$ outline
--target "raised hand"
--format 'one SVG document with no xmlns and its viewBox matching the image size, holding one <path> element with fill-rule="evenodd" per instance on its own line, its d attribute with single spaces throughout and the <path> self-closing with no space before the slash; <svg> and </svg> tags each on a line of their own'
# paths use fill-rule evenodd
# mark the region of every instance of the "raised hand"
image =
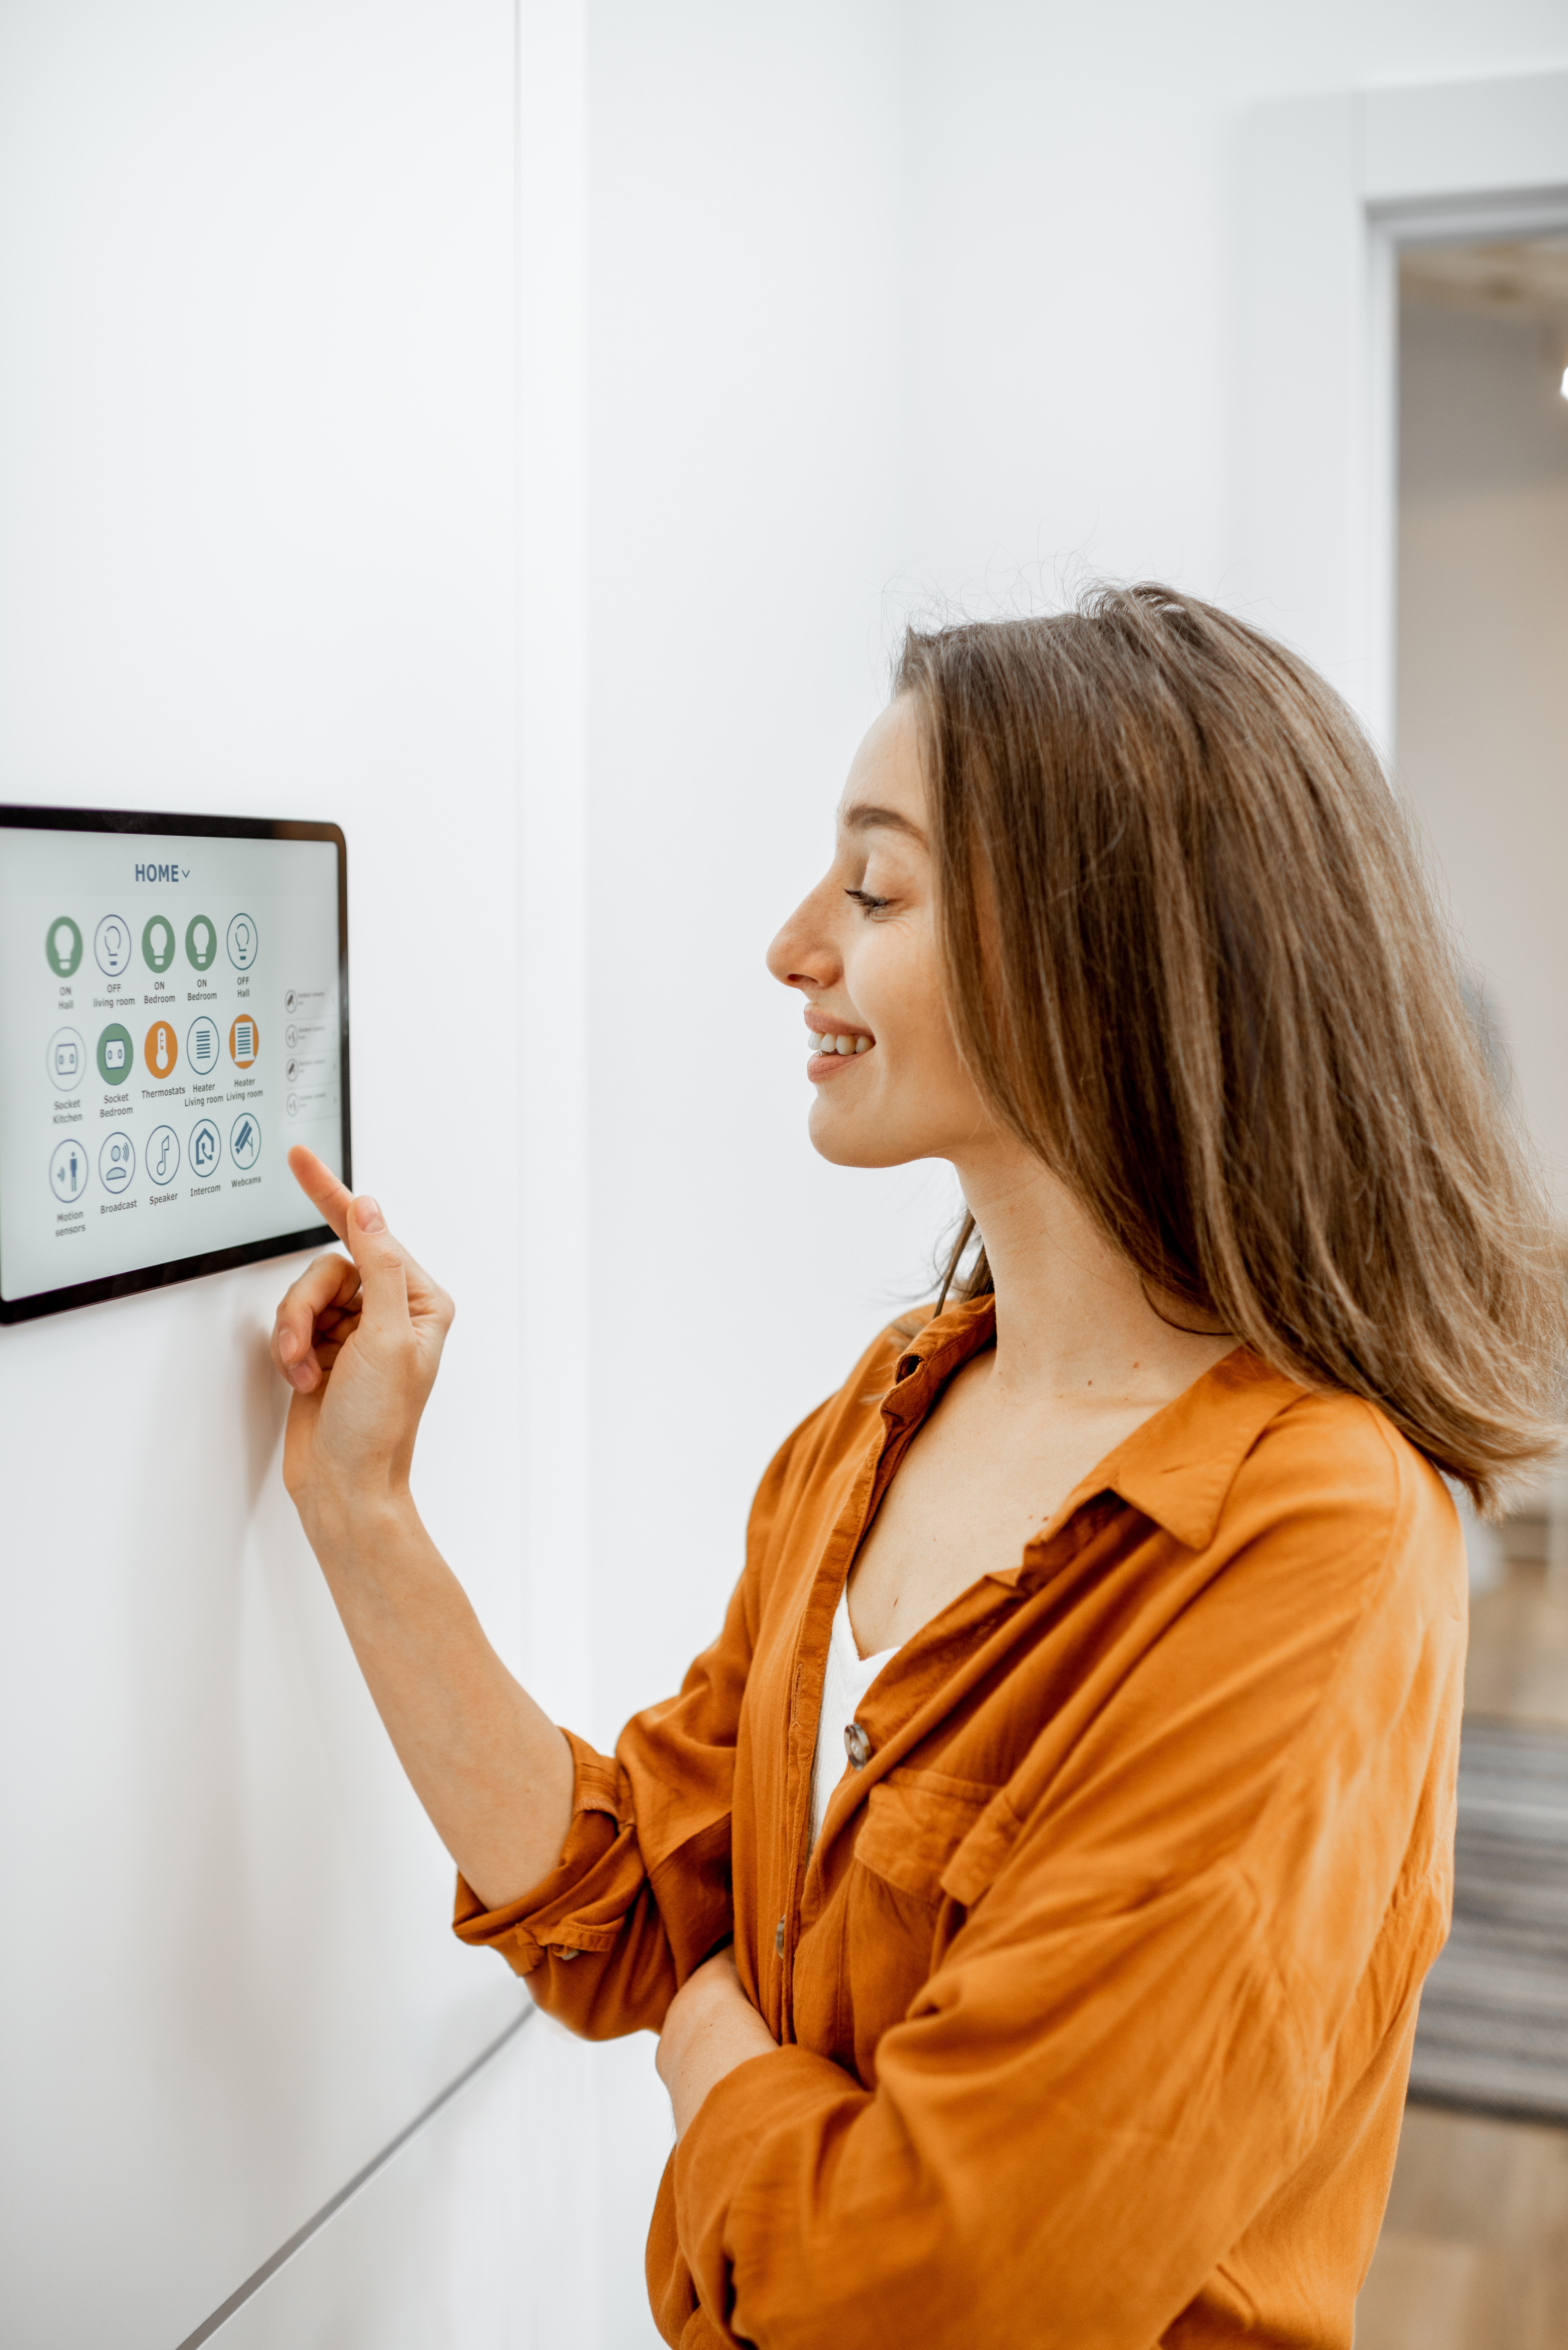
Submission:
<svg viewBox="0 0 1568 2350">
<path fill-rule="evenodd" d="M 435 1378 L 453 1311 L 452 1302 L 389 1232 L 375 1200 L 353 1196 L 315 1154 L 298 1146 L 288 1154 L 291 1170 L 317 1209 L 349 1249 L 352 1262 L 334 1253 L 317 1258 L 289 1289 L 278 1307 L 272 1341 L 273 1359 L 294 1390 L 285 1443 L 284 1476 L 306 1522 L 406 1490 L 420 1419 Z"/>
</svg>

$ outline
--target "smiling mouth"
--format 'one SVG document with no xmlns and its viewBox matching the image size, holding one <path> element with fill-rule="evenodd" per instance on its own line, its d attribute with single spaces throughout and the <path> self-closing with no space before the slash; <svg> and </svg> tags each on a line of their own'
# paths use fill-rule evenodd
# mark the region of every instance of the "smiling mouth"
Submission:
<svg viewBox="0 0 1568 2350">
<path fill-rule="evenodd" d="M 812 1082 L 818 1082 L 848 1061 L 862 1056 L 874 1046 L 875 1039 L 867 1034 L 846 1034 L 808 1031 L 808 1051 L 807 1076 Z"/>
</svg>

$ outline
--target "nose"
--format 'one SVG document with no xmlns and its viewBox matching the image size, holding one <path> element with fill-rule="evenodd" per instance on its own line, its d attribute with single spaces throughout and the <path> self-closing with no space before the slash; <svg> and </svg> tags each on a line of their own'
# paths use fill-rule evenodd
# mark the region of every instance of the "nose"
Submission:
<svg viewBox="0 0 1568 2350">
<path fill-rule="evenodd" d="M 766 963 L 770 973 L 784 985 L 801 988 L 823 988 L 834 985 L 841 975 L 843 965 L 827 920 L 827 880 L 824 880 L 805 899 L 776 934 L 767 951 Z"/>
</svg>

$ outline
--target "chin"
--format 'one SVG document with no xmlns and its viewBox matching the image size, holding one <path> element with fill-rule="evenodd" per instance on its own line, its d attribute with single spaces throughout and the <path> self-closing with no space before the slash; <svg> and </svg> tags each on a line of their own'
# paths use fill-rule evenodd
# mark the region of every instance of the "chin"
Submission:
<svg viewBox="0 0 1568 2350">
<path fill-rule="evenodd" d="M 836 1115 L 832 1104 L 819 1098 L 814 1105 L 808 1118 L 808 1136 L 817 1154 L 833 1165 L 870 1170 L 897 1166 L 933 1155 L 930 1147 L 910 1142 L 873 1120 Z"/>
</svg>

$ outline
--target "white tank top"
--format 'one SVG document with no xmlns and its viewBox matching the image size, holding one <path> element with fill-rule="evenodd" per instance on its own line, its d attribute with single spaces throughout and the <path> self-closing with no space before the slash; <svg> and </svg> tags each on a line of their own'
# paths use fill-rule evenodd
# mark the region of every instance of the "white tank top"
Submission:
<svg viewBox="0 0 1568 2350">
<path fill-rule="evenodd" d="M 854 1721 L 865 1695 L 890 1657 L 897 1653 L 897 1646 L 863 1659 L 859 1655 L 850 1620 L 846 1586 L 833 1619 L 813 1769 L 809 1850 L 815 1845 L 830 1797 L 849 1764 L 844 1737 L 846 1728 Z"/>
</svg>

